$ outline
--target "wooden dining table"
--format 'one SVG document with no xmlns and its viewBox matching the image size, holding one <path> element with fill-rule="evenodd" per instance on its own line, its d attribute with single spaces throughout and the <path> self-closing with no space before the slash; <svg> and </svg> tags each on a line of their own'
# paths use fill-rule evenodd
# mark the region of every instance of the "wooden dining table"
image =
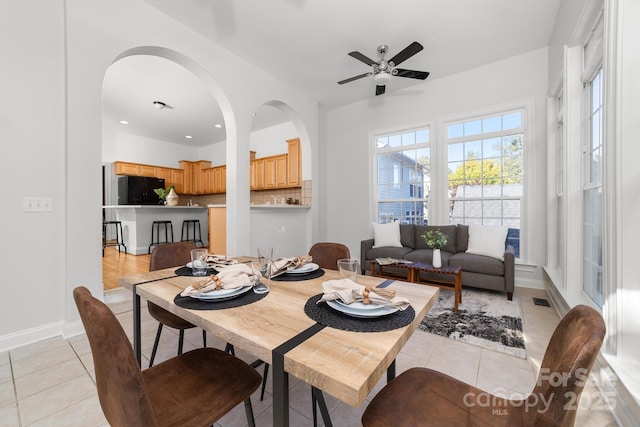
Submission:
<svg viewBox="0 0 640 427">
<path fill-rule="evenodd" d="M 271 365 L 273 374 L 273 426 L 289 426 L 289 375 L 293 376 L 330 395 L 354 407 L 359 407 L 385 372 L 389 381 L 395 374 L 395 358 L 438 298 L 439 288 L 367 276 L 357 276 L 357 284 L 395 290 L 397 295 L 408 299 L 415 315 L 408 325 L 380 332 L 357 332 L 326 325 L 309 317 L 305 312 L 305 306 L 310 299 L 321 294 L 323 281 L 340 278 L 338 272 L 326 269 L 321 277 L 305 280 L 304 275 L 293 281 L 271 281 L 271 290 L 265 297 L 252 303 L 233 308 L 197 310 L 182 308 L 174 302 L 176 296 L 198 278 L 176 275 L 176 267 L 120 278 L 120 284 L 133 292 L 133 344 L 137 358 L 141 363 L 141 325 L 140 316 L 141 298 L 148 300 L 196 325 L 209 333 Z M 241 256 L 241 262 L 249 259 Z"/>
</svg>

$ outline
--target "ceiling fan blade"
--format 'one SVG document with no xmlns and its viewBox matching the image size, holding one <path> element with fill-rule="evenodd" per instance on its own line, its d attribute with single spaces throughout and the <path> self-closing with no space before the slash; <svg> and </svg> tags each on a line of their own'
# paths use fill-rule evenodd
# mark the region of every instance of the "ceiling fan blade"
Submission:
<svg viewBox="0 0 640 427">
<path fill-rule="evenodd" d="M 363 62 L 364 63 L 370 66 L 376 65 L 377 63 L 358 51 L 352 51 L 354 52 L 349 52 L 348 55 Z"/>
<path fill-rule="evenodd" d="M 428 77 L 430 73 L 428 72 L 412 70 L 402 69 L 398 69 L 396 68 L 397 73 L 396 76 L 417 79 L 424 80 Z"/>
<path fill-rule="evenodd" d="M 373 73 L 369 72 L 367 73 L 366 73 L 349 78 L 338 82 L 338 84 L 343 84 L 348 83 L 355 80 L 363 78 L 372 74 Z"/>
<path fill-rule="evenodd" d="M 423 46 L 417 42 L 413 42 L 403 50 L 397 54 L 392 58 L 389 61 L 394 63 L 396 66 L 408 59 L 422 50 L 423 50 Z"/>
<path fill-rule="evenodd" d="M 385 85 L 376 85 L 376 93 L 375 91 L 376 96 L 379 95 L 381 95 L 385 93 L 386 87 Z"/>
</svg>

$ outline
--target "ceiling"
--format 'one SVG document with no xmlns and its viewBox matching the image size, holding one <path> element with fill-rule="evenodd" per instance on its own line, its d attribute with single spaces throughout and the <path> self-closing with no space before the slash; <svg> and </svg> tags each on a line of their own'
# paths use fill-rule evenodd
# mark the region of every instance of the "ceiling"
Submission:
<svg viewBox="0 0 640 427">
<path fill-rule="evenodd" d="M 403 63 L 401 67 L 431 72 L 426 81 L 395 77 L 387 86 L 386 95 L 409 87 L 415 90 L 432 80 L 547 46 L 549 42 L 561 0 L 397 0 L 393 2 L 374 0 L 262 0 L 145 0 L 150 4 L 244 59 L 317 100 L 322 108 L 330 109 L 375 97 L 372 78 L 364 78 L 339 86 L 337 81 L 368 72 L 371 68 L 346 54 L 351 51 L 358 51 L 377 61 L 376 47 L 381 44 L 389 45 L 389 58 L 414 41 L 421 43 L 425 49 Z M 108 122 L 117 124 L 119 120 L 129 120 L 129 126 L 118 125 L 122 131 L 188 145 L 201 146 L 224 139 L 224 129 L 213 128 L 215 123 L 223 124 L 219 108 L 200 81 L 183 68 L 162 58 L 141 57 L 122 59 L 109 68 L 104 85 L 104 112 Z M 264 120 L 263 126 L 285 120 L 275 108 L 265 107 L 256 117 Z M 173 109 L 156 110 L 151 103 L 156 100 L 169 104 Z"/>
</svg>

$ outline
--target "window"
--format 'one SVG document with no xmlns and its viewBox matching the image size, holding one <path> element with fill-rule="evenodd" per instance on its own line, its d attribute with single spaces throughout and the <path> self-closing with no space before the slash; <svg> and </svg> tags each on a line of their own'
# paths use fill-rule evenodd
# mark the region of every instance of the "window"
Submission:
<svg viewBox="0 0 640 427">
<path fill-rule="evenodd" d="M 598 306 L 602 307 L 603 294 L 602 261 L 602 230 L 603 220 L 602 216 L 603 206 L 602 193 L 603 129 L 603 110 L 602 69 L 600 68 L 593 79 L 586 85 L 587 97 L 589 101 L 589 126 L 587 134 L 588 143 L 585 152 L 585 173 L 583 191 L 584 195 L 583 204 L 583 230 L 584 234 L 583 251 L 583 290 Z"/>
<path fill-rule="evenodd" d="M 379 223 L 398 221 L 402 223 L 427 224 L 429 216 L 428 208 L 430 189 L 430 165 L 429 128 L 425 128 L 394 134 L 376 137 L 377 181 L 377 214 Z"/>
<path fill-rule="evenodd" d="M 498 114 L 450 123 L 446 127 L 446 139 L 448 150 L 448 169 L 449 217 L 451 223 L 495 225 L 509 226 L 508 243 L 514 246 L 516 258 L 520 258 L 520 233 L 521 201 L 523 194 L 523 180 L 524 110 L 520 109 Z"/>
<path fill-rule="evenodd" d="M 565 150 L 564 143 L 564 103 L 563 94 L 560 94 L 557 99 L 556 108 L 556 185 L 557 211 L 556 210 L 557 231 L 555 234 L 556 244 L 556 267 L 563 269 L 564 267 L 565 235 L 566 229 L 565 218 L 566 208 L 565 204 L 566 200 L 564 193 L 564 154 Z"/>
</svg>

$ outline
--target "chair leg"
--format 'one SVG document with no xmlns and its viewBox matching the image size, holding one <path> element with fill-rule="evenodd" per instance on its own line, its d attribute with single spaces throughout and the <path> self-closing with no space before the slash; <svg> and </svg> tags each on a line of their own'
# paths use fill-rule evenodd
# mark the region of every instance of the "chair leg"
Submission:
<svg viewBox="0 0 640 427">
<path fill-rule="evenodd" d="M 202 330 L 203 340 L 203 347 L 207 347 L 206 338 L 206 331 L 204 330 Z"/>
<path fill-rule="evenodd" d="M 260 401 L 263 401 L 266 385 L 266 383 L 268 376 L 269 368 L 269 364 L 265 363 L 265 364 L 262 381 L 261 390 Z"/>
<path fill-rule="evenodd" d="M 149 365 L 149 367 L 152 367 L 156 354 L 159 343 L 160 338 L 163 326 L 163 324 L 159 323 L 156 336 L 154 341 L 154 345 L 153 347 Z"/>
<path fill-rule="evenodd" d="M 225 352 L 231 355 L 235 356 L 235 350 L 233 345 L 229 343 L 227 343 L 225 347 Z"/>
<path fill-rule="evenodd" d="M 178 355 L 181 355 L 183 351 L 184 335 L 184 329 L 180 329 L 179 336 L 178 351 Z"/>
<path fill-rule="evenodd" d="M 255 427 L 255 421 L 250 398 L 246 398 L 244 402 L 245 410 L 249 427 Z"/>
<path fill-rule="evenodd" d="M 312 395 L 313 415 L 313 419 L 314 427 L 317 427 L 317 416 L 316 403 L 320 410 L 323 421 L 325 427 L 332 427 L 332 423 L 324 398 L 323 392 L 315 387 L 312 387 Z"/>
</svg>

